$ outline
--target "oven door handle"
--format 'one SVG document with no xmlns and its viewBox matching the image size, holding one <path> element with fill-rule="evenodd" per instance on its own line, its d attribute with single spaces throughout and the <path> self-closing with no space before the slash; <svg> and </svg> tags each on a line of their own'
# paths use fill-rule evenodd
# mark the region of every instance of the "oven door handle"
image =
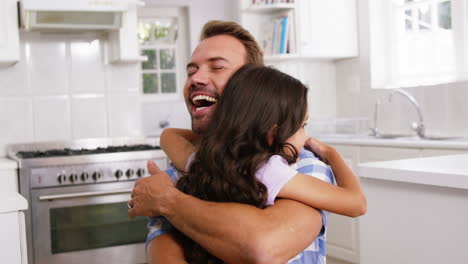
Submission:
<svg viewBox="0 0 468 264">
<path fill-rule="evenodd" d="M 39 198 L 38 198 L 40 201 L 49 200 L 49 201 L 61 199 L 69 199 L 86 197 L 99 196 L 111 195 L 118 194 L 131 193 L 132 189 L 118 189 L 120 190 L 106 191 L 85 192 L 67 194 L 47 195 L 43 196 L 39 196 Z"/>
</svg>

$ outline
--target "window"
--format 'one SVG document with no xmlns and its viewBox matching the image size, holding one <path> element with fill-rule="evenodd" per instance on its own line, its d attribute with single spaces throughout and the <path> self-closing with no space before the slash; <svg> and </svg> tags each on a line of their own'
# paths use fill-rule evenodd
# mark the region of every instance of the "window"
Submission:
<svg viewBox="0 0 468 264">
<path fill-rule="evenodd" d="M 184 24 L 185 17 L 178 8 L 143 8 L 139 13 L 138 27 L 137 31 L 140 47 L 140 54 L 147 57 L 147 61 L 141 63 L 141 81 L 143 94 L 149 97 L 164 99 L 175 99 L 180 98 L 181 93 L 185 76 L 183 72 L 187 57 L 187 43 L 185 35 Z"/>
<path fill-rule="evenodd" d="M 468 0 L 369 0 L 370 7 L 371 61 L 372 88 L 387 88 L 437 84 L 451 82 L 463 79 L 467 61 L 464 55 L 464 21 L 468 10 L 465 5 Z"/>
</svg>

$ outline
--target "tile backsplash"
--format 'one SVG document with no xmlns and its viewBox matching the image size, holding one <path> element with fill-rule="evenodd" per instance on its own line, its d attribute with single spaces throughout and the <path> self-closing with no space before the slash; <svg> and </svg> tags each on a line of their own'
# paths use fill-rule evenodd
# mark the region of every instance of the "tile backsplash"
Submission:
<svg viewBox="0 0 468 264">
<path fill-rule="evenodd" d="M 140 83 L 140 67 L 139 63 L 119 64 L 110 64 L 107 60 L 107 37 L 96 34 L 62 34 L 27 32 L 21 34 L 21 61 L 14 66 L 0 69 L 0 156 L 5 156 L 5 145 L 14 143 L 53 140 L 69 140 L 86 138 L 132 136 L 140 136 L 145 134 L 142 123 L 150 122 L 152 113 L 142 114 Z M 155 104 L 152 110 L 158 112 L 165 106 Z"/>
</svg>

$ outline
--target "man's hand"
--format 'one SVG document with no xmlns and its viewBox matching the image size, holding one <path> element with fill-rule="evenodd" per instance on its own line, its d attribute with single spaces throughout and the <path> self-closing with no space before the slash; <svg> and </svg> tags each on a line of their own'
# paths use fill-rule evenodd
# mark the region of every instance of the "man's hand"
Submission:
<svg viewBox="0 0 468 264">
<path fill-rule="evenodd" d="M 333 148 L 330 146 L 323 143 L 316 139 L 311 137 L 307 139 L 305 143 L 305 147 L 309 149 L 314 153 L 324 162 L 328 164 L 329 164 L 329 156 L 332 151 L 333 153 Z"/>
<path fill-rule="evenodd" d="M 131 195 L 132 199 L 128 202 L 129 206 L 128 214 L 131 219 L 135 218 L 137 216 L 161 216 L 163 211 L 170 201 L 171 194 L 173 194 L 176 189 L 172 181 L 167 173 L 163 171 L 161 171 L 153 161 L 148 161 L 147 166 L 149 173 L 152 175 L 141 179 L 136 182 Z"/>
</svg>

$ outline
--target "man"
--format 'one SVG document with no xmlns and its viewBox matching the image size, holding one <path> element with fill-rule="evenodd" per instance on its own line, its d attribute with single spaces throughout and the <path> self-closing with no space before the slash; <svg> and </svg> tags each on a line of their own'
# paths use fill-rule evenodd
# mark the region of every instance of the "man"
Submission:
<svg viewBox="0 0 468 264">
<path fill-rule="evenodd" d="M 146 216 L 164 216 L 171 224 L 203 247 L 209 252 L 227 263 L 286 263 L 321 263 L 325 263 L 325 238 L 323 232 L 326 225 L 326 216 L 321 212 L 298 202 L 278 198 L 274 205 L 263 210 L 255 207 L 243 204 L 206 202 L 185 194 L 176 189 L 173 182 L 178 179 L 174 169 L 167 170 L 172 180 L 152 163 L 148 163 L 152 176 L 139 180 L 136 184 L 129 203 L 133 208 L 129 209 L 129 216 L 141 215 Z M 192 130 L 198 134 L 203 134 L 226 84 L 231 75 L 244 64 L 249 63 L 263 64 L 263 55 L 258 45 L 250 34 L 234 22 L 211 21 L 206 24 L 202 32 L 201 41 L 193 53 L 187 68 L 188 77 L 184 89 L 184 95 L 192 120 Z M 171 235 L 168 223 L 159 218 L 150 221 L 150 233 L 148 237 L 148 258 L 150 263 L 184 263 L 182 250 Z M 311 164 L 304 166 L 299 163 L 298 171 L 304 173 L 312 173 L 316 172 Z M 321 170 L 329 182 L 333 181 L 329 167 L 323 166 Z M 301 159 L 306 155 L 313 155 L 309 152 L 301 153 Z"/>
</svg>

